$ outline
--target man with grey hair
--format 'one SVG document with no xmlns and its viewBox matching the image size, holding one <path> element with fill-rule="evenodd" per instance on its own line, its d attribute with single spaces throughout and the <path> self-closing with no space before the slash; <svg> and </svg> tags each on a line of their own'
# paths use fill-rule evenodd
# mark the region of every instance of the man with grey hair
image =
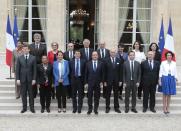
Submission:
<svg viewBox="0 0 181 131">
<path fill-rule="evenodd" d="M 68 51 L 64 52 L 64 59 L 70 62 L 70 61 L 74 59 L 74 52 L 75 54 L 74 48 L 74 44 L 70 42 L 70 44 L 69 42 L 67 46 L 67 50 Z M 72 89 L 71 85 L 69 85 L 68 90 L 68 98 L 72 98 Z M 69 74 L 69 80 L 71 80 L 71 76 Z"/>
<path fill-rule="evenodd" d="M 99 58 L 99 61 L 100 59 L 103 63 L 104 66 L 104 60 L 110 57 L 110 55 L 109 50 L 105 48 L 106 44 L 105 42 L 100 42 L 99 44 L 99 48 L 97 50 Z M 106 88 L 107 87 L 103 86 L 103 95 L 102 93 L 103 98 L 106 98 Z"/>
<path fill-rule="evenodd" d="M 90 47 L 90 40 L 88 39 L 84 39 L 83 42 L 83 46 L 85 47 L 80 49 L 81 54 L 81 58 L 85 59 L 87 61 L 91 60 L 92 52 L 95 51 L 91 48 Z"/>
<path fill-rule="evenodd" d="M 37 33 L 35 33 L 33 37 L 34 38 L 34 42 L 32 44 L 31 43 L 29 47 L 30 49 L 30 54 L 36 57 L 36 62 L 37 66 L 39 64 L 41 64 L 41 60 L 42 56 L 47 55 L 47 50 L 46 45 L 41 43 L 41 34 Z M 37 85 L 34 85 L 33 88 L 33 95 L 35 99 L 38 91 L 37 88 Z"/>
<path fill-rule="evenodd" d="M 74 44 L 72 43 L 68 43 L 67 46 L 67 51 L 64 52 L 64 59 L 69 61 L 73 59 L 74 57 L 74 52 L 75 54 L 74 49 Z"/>
</svg>

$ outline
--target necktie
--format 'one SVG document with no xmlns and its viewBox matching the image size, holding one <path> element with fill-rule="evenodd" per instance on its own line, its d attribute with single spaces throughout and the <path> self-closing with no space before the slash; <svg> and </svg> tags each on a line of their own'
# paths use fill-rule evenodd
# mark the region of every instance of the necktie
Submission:
<svg viewBox="0 0 181 131">
<path fill-rule="evenodd" d="M 101 49 L 101 57 L 104 58 L 105 56 L 104 55 L 104 51 L 105 50 Z"/>
<path fill-rule="evenodd" d="M 75 76 L 78 77 L 79 75 L 79 60 L 77 58 L 76 63 Z"/>
<path fill-rule="evenodd" d="M 115 60 L 113 56 L 112 60 L 113 68 L 115 68 Z"/>
<path fill-rule="evenodd" d="M 134 72 L 133 60 L 131 63 L 131 77 L 132 81 L 133 79 L 134 74 L 133 76 Z"/>
<path fill-rule="evenodd" d="M 25 59 L 27 65 L 28 56 L 26 54 Z"/>
<path fill-rule="evenodd" d="M 38 44 L 35 44 L 35 48 L 38 50 L 39 49 Z"/>
<path fill-rule="evenodd" d="M 71 60 L 73 57 L 72 51 L 70 51 L 70 52 L 70 56 L 69 56 Z"/>
<path fill-rule="evenodd" d="M 86 48 L 86 55 L 88 61 L 89 59 L 89 55 L 88 48 Z"/>
<path fill-rule="evenodd" d="M 94 60 L 94 66 L 93 64 L 94 68 L 95 73 L 96 72 L 96 68 L 97 68 L 96 66 L 96 62 Z"/>
<path fill-rule="evenodd" d="M 152 64 L 151 63 L 152 61 L 150 59 L 149 64 L 151 71 L 152 69 Z"/>
</svg>

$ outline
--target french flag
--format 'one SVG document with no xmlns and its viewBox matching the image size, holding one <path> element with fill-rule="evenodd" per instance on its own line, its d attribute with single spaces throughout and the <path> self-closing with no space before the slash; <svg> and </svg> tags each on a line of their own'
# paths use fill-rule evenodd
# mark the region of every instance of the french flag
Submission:
<svg viewBox="0 0 181 131">
<path fill-rule="evenodd" d="M 12 57 L 12 53 L 15 48 L 15 46 L 13 37 L 11 29 L 10 21 L 9 14 L 7 20 L 6 36 L 6 64 L 9 66 L 11 66 Z"/>
<path fill-rule="evenodd" d="M 175 54 L 174 46 L 174 42 L 172 28 L 172 22 L 170 17 L 169 22 L 169 24 L 167 36 L 166 36 L 164 48 L 162 54 L 162 59 L 160 60 L 165 61 L 166 60 L 165 53 L 169 51 L 171 51 L 174 55 L 175 56 L 171 59 L 174 61 L 176 61 Z"/>
</svg>

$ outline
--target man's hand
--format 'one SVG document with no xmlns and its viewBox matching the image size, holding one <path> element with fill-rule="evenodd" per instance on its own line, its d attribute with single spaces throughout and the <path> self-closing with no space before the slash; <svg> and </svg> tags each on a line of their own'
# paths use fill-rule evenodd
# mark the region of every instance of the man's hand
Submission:
<svg viewBox="0 0 181 131">
<path fill-rule="evenodd" d="M 36 84 L 36 80 L 32 80 L 32 85 L 35 85 Z"/>
<path fill-rule="evenodd" d="M 104 82 L 104 86 L 107 86 L 107 82 Z"/>
<path fill-rule="evenodd" d="M 63 79 L 59 79 L 59 83 L 63 83 Z"/>
<path fill-rule="evenodd" d="M 119 86 L 123 85 L 122 84 L 122 82 L 119 82 Z"/>
<path fill-rule="evenodd" d="M 87 82 L 84 86 L 84 89 L 88 91 L 88 85 Z"/>
<path fill-rule="evenodd" d="M 138 86 L 140 85 L 137 81 L 136 86 L 136 87 L 140 87 Z"/>
<path fill-rule="evenodd" d="M 127 87 L 126 86 L 126 83 L 123 83 L 123 88 Z"/>
<path fill-rule="evenodd" d="M 100 85 L 101 88 L 103 88 L 103 82 L 101 82 Z"/>
<path fill-rule="evenodd" d="M 158 81 L 159 86 L 163 85 L 161 84 L 161 80 Z"/>
<path fill-rule="evenodd" d="M 37 88 L 40 88 L 40 84 L 37 84 Z"/>
<path fill-rule="evenodd" d="M 18 86 L 20 86 L 21 85 L 20 80 L 18 80 L 16 81 Z"/>
</svg>

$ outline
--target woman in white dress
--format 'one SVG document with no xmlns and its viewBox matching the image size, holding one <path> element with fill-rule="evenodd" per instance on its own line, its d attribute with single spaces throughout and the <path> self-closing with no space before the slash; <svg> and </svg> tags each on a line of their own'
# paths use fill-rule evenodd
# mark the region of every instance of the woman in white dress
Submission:
<svg viewBox="0 0 181 131">
<path fill-rule="evenodd" d="M 170 113 L 169 111 L 170 105 L 171 95 L 176 95 L 176 84 L 178 80 L 177 79 L 177 73 L 176 66 L 176 62 L 172 60 L 174 58 L 174 54 L 171 52 L 169 51 L 165 53 L 166 60 L 161 63 L 159 75 L 159 84 L 162 88 L 163 98 L 163 108 L 164 114 L 166 114 Z"/>
</svg>

